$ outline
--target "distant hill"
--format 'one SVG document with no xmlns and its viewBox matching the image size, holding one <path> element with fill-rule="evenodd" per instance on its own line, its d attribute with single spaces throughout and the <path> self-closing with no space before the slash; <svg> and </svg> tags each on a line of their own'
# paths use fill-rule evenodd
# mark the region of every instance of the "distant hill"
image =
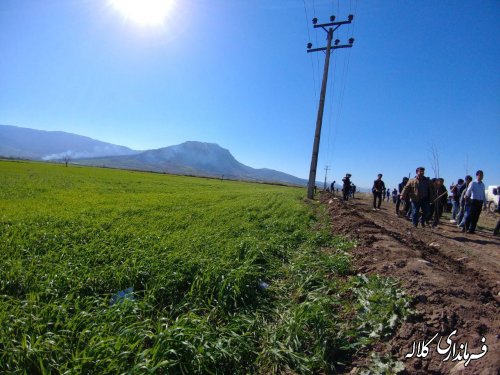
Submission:
<svg viewBox="0 0 500 375">
<path fill-rule="evenodd" d="M 216 144 L 191 141 L 177 145 L 153 150 L 137 151 L 126 147 L 103 142 L 79 135 L 58 131 L 44 131 L 5 125 L 0 125 L 0 156 L 18 158 L 40 160 L 61 160 L 67 155 L 71 158 L 71 162 L 77 164 L 159 172 L 175 174 L 225 178 L 232 179 L 280 183 L 298 185 L 306 185 L 307 181 L 285 173 L 270 169 L 255 169 L 238 162 L 229 151 Z"/>
<path fill-rule="evenodd" d="M 285 173 L 270 169 L 255 169 L 238 162 L 229 151 L 216 144 L 193 141 L 189 141 L 178 145 L 147 151 L 134 155 L 97 158 L 78 160 L 78 164 L 102 166 L 117 168 L 146 170 L 166 173 L 226 178 L 281 183 L 299 185 L 306 185 L 307 181 Z"/>
<path fill-rule="evenodd" d="M 126 147 L 95 140 L 91 138 L 61 131 L 45 131 L 19 127 L 6 125 L 0 125 L 0 156 L 22 158 L 40 160 L 55 160 L 64 158 L 67 155 L 73 159 L 117 155 L 131 155 L 139 152 Z"/>
</svg>

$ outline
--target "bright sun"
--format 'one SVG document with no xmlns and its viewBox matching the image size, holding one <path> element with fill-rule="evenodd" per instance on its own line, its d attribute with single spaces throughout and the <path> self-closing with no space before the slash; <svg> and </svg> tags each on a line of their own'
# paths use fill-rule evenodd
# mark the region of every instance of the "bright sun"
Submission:
<svg viewBox="0 0 500 375">
<path fill-rule="evenodd" d="M 162 24 L 171 9 L 173 4 L 173 0 L 109 0 L 109 1 L 113 7 L 123 14 L 124 17 L 140 25 L 147 26 L 157 26 Z"/>
</svg>

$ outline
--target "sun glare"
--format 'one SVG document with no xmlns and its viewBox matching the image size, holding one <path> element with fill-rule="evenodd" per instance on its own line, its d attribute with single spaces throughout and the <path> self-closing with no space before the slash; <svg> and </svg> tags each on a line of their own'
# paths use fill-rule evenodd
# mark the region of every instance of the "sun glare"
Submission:
<svg viewBox="0 0 500 375">
<path fill-rule="evenodd" d="M 157 26 L 163 24 L 173 5 L 173 0 L 109 0 L 112 6 L 120 12 L 127 19 L 137 24 L 144 26 Z"/>
</svg>

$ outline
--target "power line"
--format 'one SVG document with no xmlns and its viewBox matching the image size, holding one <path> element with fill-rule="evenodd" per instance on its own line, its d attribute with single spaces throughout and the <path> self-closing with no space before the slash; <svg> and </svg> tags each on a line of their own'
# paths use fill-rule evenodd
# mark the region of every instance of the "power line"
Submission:
<svg viewBox="0 0 500 375">
<path fill-rule="evenodd" d="M 317 101 L 317 89 L 316 72 L 314 66 L 313 58 L 311 55 L 310 58 L 311 66 L 312 70 L 313 82 L 314 86 L 313 88 L 315 100 Z M 306 24 L 306 28 L 308 36 L 308 40 L 310 43 L 311 39 L 309 29 L 309 18 L 307 13 L 307 9 L 305 0 L 303 0 L 305 18 Z"/>
<path fill-rule="evenodd" d="M 342 71 L 342 75 L 340 81 L 340 90 L 337 96 L 338 100 L 337 109 L 337 117 L 336 125 L 334 128 L 334 136 L 332 149 L 336 150 L 335 149 L 335 143 L 337 139 L 336 135 L 338 130 L 340 126 L 343 113 L 343 108 L 345 89 L 347 82 L 347 75 L 348 71 L 351 51 L 348 51 L 347 56 L 348 57 L 344 57 L 344 66 Z"/>
<path fill-rule="evenodd" d="M 342 114 L 344 96 L 348 73 L 349 69 L 351 50 L 349 50 L 348 54 L 342 57 L 343 61 L 339 63 L 340 71 L 337 73 L 337 59 L 334 60 L 333 75 L 333 81 L 330 86 L 332 97 L 329 108 L 328 134 L 328 138 L 326 158 L 327 162 L 330 163 L 335 154 L 335 146 L 337 138 L 337 133 L 340 126 L 340 121 Z M 346 39 L 351 37 L 354 33 L 355 23 L 349 24 L 346 31 L 343 35 Z M 337 8 L 337 13 L 340 14 L 340 0 L 335 3 L 335 0 L 332 0 L 332 13 L 335 7 Z M 356 14 L 357 8 L 357 0 L 354 0 L 354 14 Z M 350 0 L 349 9 L 352 10 L 353 8 L 352 0 Z M 335 122 L 333 122 L 333 113 L 336 113 Z M 333 142 L 331 141 L 332 137 L 332 125 L 333 127 Z M 336 77 L 339 73 L 341 77 Z"/>
<path fill-rule="evenodd" d="M 349 50 L 346 57 L 344 55 L 344 65 L 342 71 L 342 75 L 340 81 L 340 91 L 338 95 L 338 103 L 337 107 L 338 111 L 336 125 L 334 128 L 333 142 L 332 149 L 332 158 L 335 153 L 335 145 L 337 138 L 337 132 L 340 126 L 343 109 L 344 97 L 348 74 L 351 54 L 351 50 Z M 348 37 L 352 36 L 354 32 L 355 24 L 348 24 L 347 34 Z M 354 12 L 357 13 L 357 0 L 355 0 L 354 5 Z M 352 9 L 352 5 L 350 5 L 350 9 Z"/>
<path fill-rule="evenodd" d="M 329 106 L 328 127 L 327 147 L 326 160 L 327 163 L 330 162 L 330 154 L 331 136 L 331 132 L 333 112 L 333 106 L 335 95 L 336 70 L 337 63 L 337 59 L 334 59 L 334 65 L 332 74 L 333 78 L 330 82 L 330 91 L 332 94 L 332 100 Z M 334 10 L 335 6 L 335 0 L 331 0 L 331 14 L 335 14 Z"/>
<path fill-rule="evenodd" d="M 318 84 L 319 82 L 320 68 L 320 64 L 319 57 L 320 56 L 316 55 L 316 60 L 318 79 Z M 316 11 L 315 2 L 316 1 L 312 0 L 313 16 L 314 20 L 316 17 Z M 317 33 L 315 33 L 315 42 L 317 46 L 319 44 L 318 39 Z"/>
<path fill-rule="evenodd" d="M 335 87 L 336 77 L 337 59 L 334 59 L 334 64 L 332 73 L 333 77 L 330 84 L 330 91 L 332 94 L 332 99 L 329 108 L 328 134 L 327 143 L 327 151 L 326 158 L 327 162 L 330 162 L 330 157 L 331 133 L 334 104 L 335 100 Z"/>
</svg>

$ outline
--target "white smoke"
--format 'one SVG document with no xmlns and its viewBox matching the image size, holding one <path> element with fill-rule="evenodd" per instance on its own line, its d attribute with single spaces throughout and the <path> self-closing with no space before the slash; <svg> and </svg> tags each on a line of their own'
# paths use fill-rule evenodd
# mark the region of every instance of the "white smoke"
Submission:
<svg viewBox="0 0 500 375">
<path fill-rule="evenodd" d="M 62 160 L 67 157 L 71 159 L 77 159 L 95 157 L 100 156 L 104 156 L 102 155 L 98 155 L 97 156 L 95 152 L 78 152 L 70 150 L 69 150 L 59 153 L 52 154 L 42 157 L 42 160 L 48 161 L 51 160 Z"/>
<path fill-rule="evenodd" d="M 105 144 L 105 145 L 94 146 L 93 148 L 87 150 L 77 151 L 69 149 L 62 152 L 46 155 L 41 159 L 46 161 L 53 160 L 62 160 L 67 157 L 74 160 L 74 159 L 91 158 L 122 155 L 127 155 L 139 153 L 139 151 L 128 150 L 119 146 Z"/>
</svg>

